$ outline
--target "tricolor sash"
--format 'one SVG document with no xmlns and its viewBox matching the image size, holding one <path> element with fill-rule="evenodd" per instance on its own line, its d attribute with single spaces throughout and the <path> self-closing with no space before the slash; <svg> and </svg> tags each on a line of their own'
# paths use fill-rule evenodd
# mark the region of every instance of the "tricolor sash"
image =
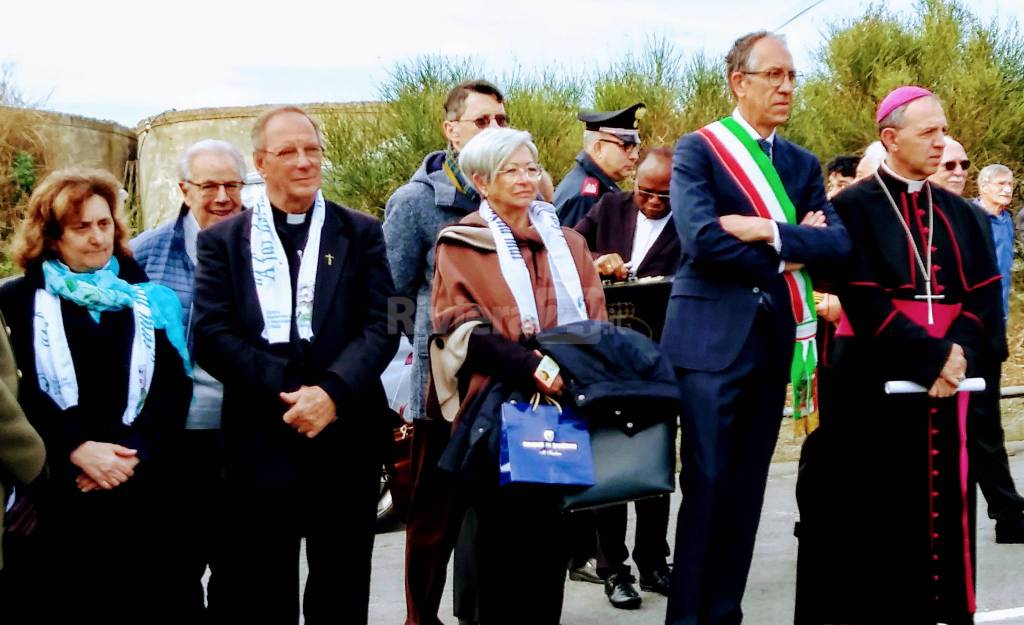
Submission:
<svg viewBox="0 0 1024 625">
<path fill-rule="evenodd" d="M 757 216 L 783 223 L 797 224 L 796 210 L 784 187 L 772 162 L 746 130 L 733 117 L 726 117 L 697 131 L 749 200 Z M 816 382 L 814 374 L 817 362 L 816 337 L 817 323 L 811 278 L 805 270 L 783 272 L 796 325 L 796 341 L 791 367 L 791 380 L 794 394 L 793 415 L 796 420 L 816 415 Z"/>
</svg>

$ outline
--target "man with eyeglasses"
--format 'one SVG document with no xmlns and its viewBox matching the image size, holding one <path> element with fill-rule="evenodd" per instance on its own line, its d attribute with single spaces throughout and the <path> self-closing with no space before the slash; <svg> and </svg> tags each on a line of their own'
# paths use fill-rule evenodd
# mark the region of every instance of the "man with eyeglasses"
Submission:
<svg viewBox="0 0 1024 625">
<path fill-rule="evenodd" d="M 637 103 L 629 107 L 611 112 L 579 111 L 577 119 L 585 123 L 582 152 L 578 155 L 574 166 L 556 188 L 553 200 L 561 225 L 572 228 L 583 218 L 605 193 L 619 190 L 617 183 L 634 174 L 639 155 L 640 139 L 637 128 L 646 111 L 643 103 Z"/>
<path fill-rule="evenodd" d="M 677 270 L 681 254 L 679 240 L 672 219 L 669 197 L 672 161 L 672 149 L 665 147 L 655 147 L 646 152 L 637 167 L 636 182 L 633 191 L 622 191 L 605 194 L 574 228 L 584 236 L 595 259 L 595 266 L 604 279 L 624 280 L 628 277 L 671 276 Z"/>
<path fill-rule="evenodd" d="M 388 325 L 389 301 L 395 295 L 380 223 L 372 217 L 326 200 L 321 192 L 323 153 L 318 122 L 298 106 L 282 106 L 263 111 L 252 127 L 253 162 L 266 183 L 248 210 L 199 233 L 193 324 L 196 361 L 223 383 L 223 453 L 225 526 L 221 572 L 216 588 L 222 623 L 299 623 L 299 557 L 303 538 L 308 569 L 302 608 L 306 623 L 367 624 L 372 552 L 384 446 L 388 436 L 387 400 L 379 377 L 396 351 L 398 340 Z"/>
<path fill-rule="evenodd" d="M 595 265 L 603 279 L 622 280 L 631 277 L 673 276 L 680 265 L 681 249 L 670 208 L 669 197 L 673 152 L 668 146 L 648 149 L 638 164 L 634 190 L 606 193 L 573 229 L 584 236 L 595 259 Z M 603 580 L 607 597 L 614 607 L 628 609 L 638 608 L 643 601 L 633 584 L 636 580 L 626 562 L 630 554 L 626 546 L 627 504 L 596 510 L 598 545 L 597 573 Z M 666 495 L 634 502 L 637 524 L 632 558 L 637 565 L 641 590 L 669 595 L 670 571 L 666 559 L 670 553 L 666 538 L 670 513 L 670 497 Z"/>
<path fill-rule="evenodd" d="M 945 144 L 939 168 L 928 179 L 954 194 L 958 196 L 963 196 L 966 184 L 968 171 L 970 167 L 970 161 L 962 144 L 948 135 L 944 138 Z"/>
<path fill-rule="evenodd" d="M 683 499 L 678 518 L 674 560 L 666 619 L 666 625 L 738 625 L 743 619 L 741 604 L 755 543 L 771 457 L 777 440 L 788 382 L 794 382 L 795 414 L 804 417 L 813 410 L 814 312 L 810 307 L 812 283 L 804 268 L 841 263 L 851 249 L 848 235 L 826 199 L 820 163 L 815 155 L 779 136 L 775 130 L 789 119 L 797 76 L 791 56 L 782 37 L 762 30 L 737 39 L 726 58 L 726 77 L 737 104 L 732 114 L 680 139 L 674 153 L 670 201 L 684 256 L 673 283 L 661 345 L 675 368 L 681 396 L 681 484 Z"/>
<path fill-rule="evenodd" d="M 995 359 L 980 362 L 982 375 L 986 378 L 987 388 L 972 401 L 973 414 L 970 422 L 973 459 L 978 482 L 988 504 L 988 515 L 995 520 L 995 537 L 997 543 L 1008 544 L 1024 543 L 1024 498 L 1017 492 L 1009 468 L 1000 408 L 1000 388 L 1002 363 Z M 1012 170 L 1002 164 L 992 164 L 983 168 L 978 175 L 979 197 L 973 201 L 990 223 L 995 259 L 1001 275 L 1002 310 L 1004 322 L 1008 322 L 1014 251 L 1014 225 L 1010 210 L 1013 196 L 1014 178 Z"/>
<path fill-rule="evenodd" d="M 484 129 L 509 125 L 502 92 L 486 80 L 469 80 L 452 87 L 444 101 L 442 129 L 448 143 L 446 149 L 429 153 L 411 179 L 389 198 L 385 210 L 383 227 L 391 269 L 400 301 L 394 309 L 401 331 L 413 339 L 412 391 L 405 415 L 414 421 L 412 452 L 412 492 L 406 528 L 406 625 L 439 625 L 438 611 L 444 588 L 448 563 L 463 521 L 465 504 L 457 499 L 451 477 L 436 467 L 451 435 L 451 423 L 425 419 L 424 404 L 429 372 L 428 345 L 430 334 L 431 287 L 434 273 L 434 246 L 440 230 L 478 209 L 481 198 L 469 184 L 458 166 L 458 155 L 463 146 Z M 469 621 L 475 620 L 475 604 L 461 585 L 473 574 L 462 571 L 473 559 L 461 557 L 461 546 L 456 554 L 455 579 L 455 612 Z"/>
<path fill-rule="evenodd" d="M 216 586 L 220 570 L 218 547 L 221 539 L 220 438 L 222 385 L 200 366 L 193 366 L 193 396 L 184 430 L 167 455 L 174 464 L 175 492 L 180 493 L 181 501 L 173 508 L 182 514 L 169 538 L 177 543 L 169 552 L 174 559 L 166 569 L 167 583 L 171 584 L 175 603 L 167 607 L 175 617 L 171 621 L 197 623 L 214 622 L 217 607 Z M 241 192 L 247 168 L 242 155 L 230 142 L 206 138 L 188 147 L 178 157 L 177 170 L 183 202 L 176 218 L 136 237 L 130 243 L 135 258 L 152 281 L 175 290 L 181 304 L 185 328 L 190 329 L 199 231 L 241 212 L 242 208 Z M 211 574 L 206 608 L 202 579 L 208 566 Z M 189 349 L 193 347 L 192 335 L 189 331 Z"/>
</svg>

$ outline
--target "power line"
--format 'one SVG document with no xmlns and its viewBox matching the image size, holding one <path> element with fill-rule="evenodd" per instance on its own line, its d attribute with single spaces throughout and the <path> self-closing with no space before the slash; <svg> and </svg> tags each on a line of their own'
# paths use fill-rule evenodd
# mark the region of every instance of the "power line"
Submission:
<svg viewBox="0 0 1024 625">
<path fill-rule="evenodd" d="M 800 11 L 795 15 L 781 25 L 775 29 L 775 32 L 780 31 L 787 26 L 799 18 L 803 15 L 816 7 L 824 2 L 826 0 L 816 0 L 815 2 Z"/>
</svg>

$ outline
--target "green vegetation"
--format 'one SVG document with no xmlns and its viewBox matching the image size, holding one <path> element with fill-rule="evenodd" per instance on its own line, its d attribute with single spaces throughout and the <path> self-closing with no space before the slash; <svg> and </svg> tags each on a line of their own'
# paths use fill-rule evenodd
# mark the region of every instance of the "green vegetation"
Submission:
<svg viewBox="0 0 1024 625">
<path fill-rule="evenodd" d="M 390 194 L 410 177 L 428 151 L 444 148 L 442 101 L 449 88 L 467 78 L 488 77 L 507 93 L 506 107 L 513 125 L 533 133 L 544 165 L 557 182 L 566 174 L 581 146 L 582 126 L 574 117 L 579 108 L 613 110 L 643 100 L 649 108 L 639 127 L 645 145 L 671 145 L 682 135 L 728 113 L 733 105 L 726 85 L 722 59 L 698 54 L 685 59 L 671 40 L 651 38 L 638 53 L 628 54 L 602 71 L 575 76 L 557 68 L 494 77 L 469 59 L 434 56 L 417 58 L 396 66 L 379 90 L 379 114 L 341 113 L 324 121 L 330 167 L 325 190 L 334 199 L 379 216 Z M 873 114 L 877 102 L 895 85 L 913 83 L 931 88 L 944 99 L 951 133 L 962 142 L 978 167 L 997 161 L 1024 173 L 1024 42 L 1016 28 L 980 22 L 959 0 L 921 0 L 912 16 L 900 16 L 880 6 L 870 8 L 862 18 L 833 24 L 798 90 L 791 120 L 781 132 L 826 160 L 841 153 L 858 153 L 876 137 Z"/>
</svg>

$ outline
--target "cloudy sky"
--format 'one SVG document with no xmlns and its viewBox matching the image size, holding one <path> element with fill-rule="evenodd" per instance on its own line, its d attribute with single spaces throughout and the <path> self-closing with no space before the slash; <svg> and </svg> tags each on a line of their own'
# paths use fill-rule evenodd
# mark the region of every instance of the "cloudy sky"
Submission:
<svg viewBox="0 0 1024 625">
<path fill-rule="evenodd" d="M 413 0 L 320 0 L 232 3 L 211 0 L 175 0 L 171 2 L 96 0 L 80 3 L 12 2 L 3 8 L 4 33 L 0 40 L 0 63 L 13 63 L 15 82 L 30 99 L 44 99 L 48 109 L 115 121 L 129 126 L 165 110 L 285 102 L 352 101 L 377 99 L 377 87 L 396 62 L 425 54 L 459 55 L 477 59 L 495 76 L 512 69 L 569 68 L 582 72 L 601 68 L 625 53 L 640 50 L 648 36 L 665 36 L 687 53 L 699 51 L 721 56 L 738 34 L 761 28 L 775 29 L 816 0 L 516 0 L 486 3 Z M 829 24 L 859 17 L 870 3 L 866 0 L 824 0 L 784 29 L 798 65 L 806 69 L 823 41 Z M 970 0 L 971 10 L 981 17 L 1024 24 L 1024 0 Z M 894 10 L 911 11 L 915 0 L 886 0 Z"/>
</svg>

